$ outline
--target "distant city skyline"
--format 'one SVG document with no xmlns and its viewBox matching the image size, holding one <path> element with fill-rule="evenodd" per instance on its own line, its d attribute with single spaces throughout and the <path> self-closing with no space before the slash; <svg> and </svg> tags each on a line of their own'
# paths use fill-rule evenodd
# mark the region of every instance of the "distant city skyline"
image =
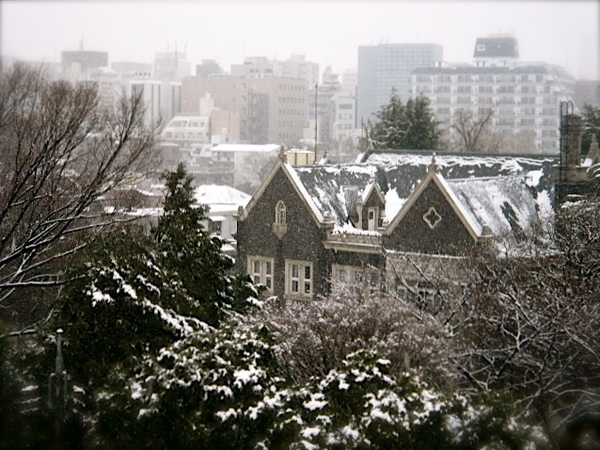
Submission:
<svg viewBox="0 0 600 450">
<path fill-rule="evenodd" d="M 319 63 L 321 74 L 328 65 L 336 72 L 357 68 L 358 46 L 385 43 L 432 43 L 443 45 L 445 61 L 471 63 L 476 38 L 498 33 L 511 34 L 518 39 L 521 61 L 541 61 L 566 67 L 577 79 L 600 79 L 599 1 L 480 1 L 368 2 L 364 1 L 252 2 L 119 2 L 18 2 L 5 0 L 0 3 L 0 53 L 4 56 L 37 61 L 60 62 L 61 51 L 78 50 L 82 41 L 85 50 L 106 51 L 109 55 L 109 63 L 122 61 L 153 62 L 155 53 L 167 50 L 185 50 L 192 67 L 206 59 L 214 59 L 225 70 L 251 56 L 265 56 L 271 59 L 286 60 L 293 54 L 303 54 L 309 61 Z"/>
</svg>

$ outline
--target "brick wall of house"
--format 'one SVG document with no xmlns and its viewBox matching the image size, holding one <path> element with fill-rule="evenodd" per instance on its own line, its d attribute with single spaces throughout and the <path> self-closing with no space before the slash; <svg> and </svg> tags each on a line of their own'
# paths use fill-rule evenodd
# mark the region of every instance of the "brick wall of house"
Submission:
<svg viewBox="0 0 600 450">
<path fill-rule="evenodd" d="M 317 225 L 306 205 L 299 196 L 282 169 L 280 168 L 246 218 L 238 223 L 238 256 L 237 260 L 238 270 L 246 272 L 247 257 L 250 255 L 274 258 L 274 295 L 283 296 L 285 291 L 285 260 L 291 260 L 308 261 L 313 263 L 313 299 L 315 294 L 324 294 L 328 292 L 328 281 L 331 275 L 331 252 L 323 247 L 322 243 L 326 237 L 325 229 L 320 229 Z M 273 231 L 272 225 L 275 220 L 275 208 L 280 199 L 284 202 L 287 210 L 286 215 L 287 231 L 280 239 Z"/>
<path fill-rule="evenodd" d="M 472 249 L 475 243 L 468 231 L 435 183 L 431 181 L 406 214 L 389 236 L 384 236 L 384 244 L 386 248 L 403 251 L 433 254 L 459 255 L 467 253 Z M 428 225 L 423 218 L 432 206 L 441 217 L 441 221 L 432 229 Z"/>
</svg>

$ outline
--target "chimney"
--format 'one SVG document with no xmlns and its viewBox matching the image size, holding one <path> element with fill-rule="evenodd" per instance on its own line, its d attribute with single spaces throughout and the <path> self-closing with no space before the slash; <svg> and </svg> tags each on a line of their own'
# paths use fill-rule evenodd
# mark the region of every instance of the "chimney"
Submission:
<svg viewBox="0 0 600 450">
<path fill-rule="evenodd" d="M 581 116 L 566 112 L 565 115 L 561 109 L 560 138 L 560 162 L 558 168 L 558 177 L 555 178 L 556 182 L 555 187 L 555 205 L 560 204 L 571 195 L 581 196 L 590 192 L 591 186 L 587 167 L 582 163 L 582 152 L 581 147 L 584 124 Z"/>
</svg>

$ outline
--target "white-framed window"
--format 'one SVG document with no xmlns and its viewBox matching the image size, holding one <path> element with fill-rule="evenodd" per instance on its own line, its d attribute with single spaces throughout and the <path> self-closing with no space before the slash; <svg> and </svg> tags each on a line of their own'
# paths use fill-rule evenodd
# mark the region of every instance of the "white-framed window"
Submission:
<svg viewBox="0 0 600 450">
<path fill-rule="evenodd" d="M 284 202 L 281 200 L 277 202 L 275 209 L 275 220 L 273 224 L 273 231 L 280 239 L 287 231 L 287 210 Z"/>
<path fill-rule="evenodd" d="M 381 279 L 379 270 L 369 267 L 363 267 L 332 264 L 332 274 L 333 290 L 350 290 L 355 293 L 366 293 L 378 291 L 381 285 Z"/>
<path fill-rule="evenodd" d="M 261 284 L 265 286 L 269 292 L 273 292 L 273 284 L 274 262 L 274 258 L 269 258 L 254 256 L 248 256 L 247 261 L 247 269 L 248 273 L 251 277 L 254 284 Z"/>
<path fill-rule="evenodd" d="M 313 267 L 312 262 L 292 260 L 286 260 L 286 265 L 285 282 L 286 280 L 285 294 L 293 296 L 312 298 L 313 288 Z"/>
<path fill-rule="evenodd" d="M 370 231 L 374 231 L 377 230 L 378 225 L 379 213 L 379 208 L 375 207 L 370 207 L 372 208 L 368 208 L 368 225 L 367 229 Z"/>
</svg>

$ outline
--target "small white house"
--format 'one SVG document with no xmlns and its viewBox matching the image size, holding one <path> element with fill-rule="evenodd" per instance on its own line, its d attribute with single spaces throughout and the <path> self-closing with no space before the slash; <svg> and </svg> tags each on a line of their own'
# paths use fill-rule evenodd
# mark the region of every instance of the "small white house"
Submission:
<svg viewBox="0 0 600 450">
<path fill-rule="evenodd" d="M 237 232 L 237 222 L 234 216 L 237 212 L 239 206 L 245 207 L 250 200 L 251 196 L 229 186 L 221 185 L 201 185 L 196 188 L 195 193 L 195 198 L 197 203 L 209 206 L 208 219 L 204 224 L 207 230 L 220 236 L 227 242 L 226 247 L 231 247 L 229 250 L 233 250 L 233 246 L 235 243 L 233 235 Z M 224 247 L 224 251 L 229 249 Z"/>
</svg>

